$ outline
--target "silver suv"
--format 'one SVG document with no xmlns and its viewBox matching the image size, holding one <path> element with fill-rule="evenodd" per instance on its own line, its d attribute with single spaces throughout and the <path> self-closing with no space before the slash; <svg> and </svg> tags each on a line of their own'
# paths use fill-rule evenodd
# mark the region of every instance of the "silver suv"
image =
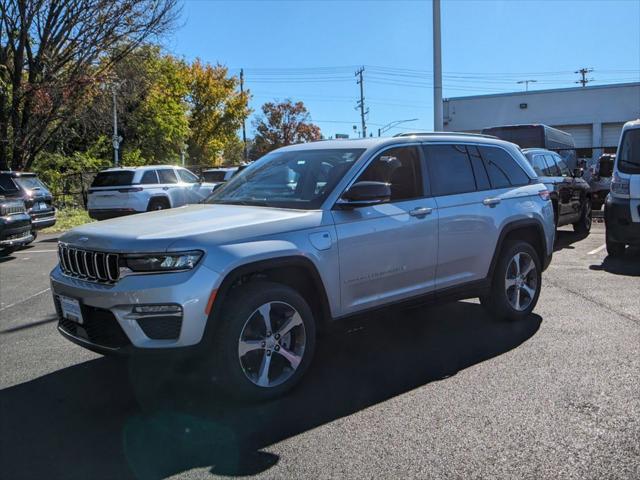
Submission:
<svg viewBox="0 0 640 480">
<path fill-rule="evenodd" d="M 160 210 L 200 202 L 210 195 L 215 187 L 216 183 L 204 183 L 197 176 L 187 169 L 168 165 L 156 165 L 139 167 L 111 168 L 98 173 L 94 179 L 88 194 L 87 206 L 90 217 L 99 220 L 154 210 Z"/>
<path fill-rule="evenodd" d="M 314 352 L 317 330 L 326 324 L 380 307 L 421 301 L 478 297 L 495 317 L 518 320 L 531 313 L 541 290 L 541 274 L 550 262 L 554 237 L 554 217 L 549 195 L 516 145 L 492 138 L 470 135 L 432 134 L 398 138 L 319 142 L 282 148 L 265 155 L 221 187 L 203 204 L 84 225 L 61 236 L 59 247 L 60 261 L 50 275 L 61 335 L 82 346 L 103 353 L 187 351 L 198 359 L 208 379 L 217 378 L 222 386 L 238 396 L 262 399 L 279 395 L 294 385 L 307 370 Z"/>
</svg>

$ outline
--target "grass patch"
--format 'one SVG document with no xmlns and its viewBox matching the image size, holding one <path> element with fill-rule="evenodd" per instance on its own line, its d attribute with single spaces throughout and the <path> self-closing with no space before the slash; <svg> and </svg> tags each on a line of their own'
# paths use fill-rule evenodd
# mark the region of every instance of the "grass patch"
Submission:
<svg viewBox="0 0 640 480">
<path fill-rule="evenodd" d="M 42 233 L 58 233 L 66 231 L 74 227 L 95 221 L 89 217 L 86 210 L 79 208 L 63 208 L 56 211 L 57 220 L 55 225 L 42 230 Z"/>
</svg>

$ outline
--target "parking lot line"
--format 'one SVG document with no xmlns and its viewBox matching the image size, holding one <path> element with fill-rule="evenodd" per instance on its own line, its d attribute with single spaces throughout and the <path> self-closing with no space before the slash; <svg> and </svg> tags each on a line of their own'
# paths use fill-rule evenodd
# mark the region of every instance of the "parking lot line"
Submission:
<svg viewBox="0 0 640 480">
<path fill-rule="evenodd" d="M 606 244 L 604 244 L 593 250 L 588 252 L 588 255 L 592 255 L 597 253 L 601 251 L 605 248 L 606 248 Z"/>
<path fill-rule="evenodd" d="M 1 308 L 0 307 L 0 312 L 6 310 L 19 304 L 29 300 L 44 293 L 48 292 L 51 288 L 46 288 L 48 289 L 43 290 L 17 302 L 7 305 Z"/>
</svg>

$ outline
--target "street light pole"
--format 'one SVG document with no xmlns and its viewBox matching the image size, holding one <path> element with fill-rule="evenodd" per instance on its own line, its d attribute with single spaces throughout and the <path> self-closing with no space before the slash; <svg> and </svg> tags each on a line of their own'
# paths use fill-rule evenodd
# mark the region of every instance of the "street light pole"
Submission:
<svg viewBox="0 0 640 480">
<path fill-rule="evenodd" d="M 443 131 L 443 116 L 442 93 L 442 77 L 441 54 L 441 36 L 440 13 L 440 0 L 433 0 L 433 56 L 434 78 L 434 131 Z"/>
<path fill-rule="evenodd" d="M 115 82 L 112 86 L 113 117 L 113 132 L 112 141 L 114 149 L 114 166 L 117 167 L 119 166 L 119 149 L 120 143 L 122 139 L 118 134 L 118 126 L 117 109 L 116 86 Z"/>
<path fill-rule="evenodd" d="M 414 119 L 398 120 L 394 121 L 387 124 L 383 126 L 378 129 L 378 137 L 380 137 L 382 133 L 383 133 L 389 130 L 394 127 L 403 123 L 411 122 L 419 120 L 418 118 L 412 118 Z"/>
<path fill-rule="evenodd" d="M 537 83 L 537 80 L 533 79 L 529 79 L 531 80 L 525 80 L 517 81 L 517 84 L 525 84 L 525 92 L 528 92 L 528 84 L 531 83 Z"/>
</svg>

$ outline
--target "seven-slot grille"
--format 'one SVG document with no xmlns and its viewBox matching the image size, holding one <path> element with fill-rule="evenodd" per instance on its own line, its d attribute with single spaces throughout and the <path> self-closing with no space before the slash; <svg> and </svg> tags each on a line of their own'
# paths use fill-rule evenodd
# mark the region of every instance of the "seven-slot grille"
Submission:
<svg viewBox="0 0 640 480">
<path fill-rule="evenodd" d="M 64 244 L 59 244 L 58 252 L 61 269 L 67 275 L 91 281 L 106 283 L 115 283 L 119 278 L 119 255 L 115 253 L 110 253 L 86 250 L 74 248 Z"/>
<path fill-rule="evenodd" d="M 13 215 L 16 214 L 25 213 L 26 211 L 25 207 L 23 202 L 8 202 L 0 206 L 0 210 L 3 216 Z"/>
</svg>

